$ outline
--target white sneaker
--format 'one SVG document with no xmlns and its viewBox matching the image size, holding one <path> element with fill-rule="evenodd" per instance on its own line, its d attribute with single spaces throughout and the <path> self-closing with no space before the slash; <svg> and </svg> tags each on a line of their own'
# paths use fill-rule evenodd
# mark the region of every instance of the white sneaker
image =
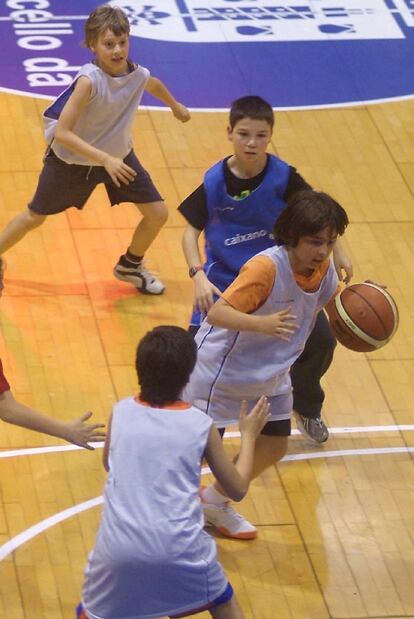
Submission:
<svg viewBox="0 0 414 619">
<path fill-rule="evenodd" d="M 114 276 L 118 279 L 132 284 L 139 290 L 144 293 L 155 295 L 161 294 L 166 289 L 163 283 L 147 270 L 142 262 L 137 265 L 130 262 L 122 256 L 113 271 Z"/>
<path fill-rule="evenodd" d="M 202 506 L 205 520 L 205 526 L 213 526 L 223 535 L 227 537 L 246 540 L 256 538 L 257 534 L 257 529 L 240 514 L 235 511 L 228 502 L 218 505 L 210 503 L 206 503 L 202 502 Z"/>
</svg>

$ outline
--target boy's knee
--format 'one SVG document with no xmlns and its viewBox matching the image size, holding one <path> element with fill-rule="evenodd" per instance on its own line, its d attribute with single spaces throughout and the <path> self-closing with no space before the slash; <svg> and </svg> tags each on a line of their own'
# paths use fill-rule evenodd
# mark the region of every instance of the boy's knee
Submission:
<svg viewBox="0 0 414 619">
<path fill-rule="evenodd" d="M 288 449 L 288 441 L 287 437 L 279 437 L 283 440 L 279 440 L 275 445 L 274 450 L 274 455 L 275 463 L 280 461 L 287 453 Z"/>
<path fill-rule="evenodd" d="M 150 224 L 154 227 L 160 228 L 165 224 L 168 218 L 168 210 L 164 202 L 158 202 L 151 205 L 150 209 L 147 210 L 144 216 Z"/>
<path fill-rule="evenodd" d="M 288 438 L 283 436 L 260 435 L 258 439 L 256 444 L 258 449 L 270 462 L 275 463 L 279 461 L 286 455 L 288 446 Z"/>
<path fill-rule="evenodd" d="M 168 210 L 165 204 L 163 202 L 159 204 L 155 210 L 155 217 L 160 226 L 162 226 L 167 222 L 169 214 Z"/>
</svg>

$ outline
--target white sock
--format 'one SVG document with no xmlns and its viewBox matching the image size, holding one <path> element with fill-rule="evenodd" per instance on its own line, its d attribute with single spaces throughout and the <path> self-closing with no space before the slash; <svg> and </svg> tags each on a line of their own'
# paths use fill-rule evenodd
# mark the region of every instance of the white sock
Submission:
<svg viewBox="0 0 414 619">
<path fill-rule="evenodd" d="M 210 484 L 207 488 L 203 489 L 201 493 L 203 502 L 218 505 L 220 505 L 228 502 L 230 499 L 226 496 L 217 491 L 213 484 Z"/>
</svg>

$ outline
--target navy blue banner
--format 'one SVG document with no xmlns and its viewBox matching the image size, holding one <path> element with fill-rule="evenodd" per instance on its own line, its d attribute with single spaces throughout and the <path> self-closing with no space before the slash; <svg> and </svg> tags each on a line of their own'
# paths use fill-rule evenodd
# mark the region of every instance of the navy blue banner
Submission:
<svg viewBox="0 0 414 619">
<path fill-rule="evenodd" d="M 155 0 L 150 3 L 132 0 L 117 0 L 113 4 L 125 9 L 131 23 L 131 59 L 146 67 L 169 86 L 177 98 L 191 108 L 212 109 L 227 108 L 232 100 L 245 94 L 259 94 L 277 108 L 306 108 L 317 106 L 346 105 L 414 96 L 414 0 L 295 0 L 278 2 L 273 0 Z M 0 24 L 3 43 L 0 52 L 0 88 L 36 96 L 54 97 L 71 82 L 79 67 L 91 58 L 90 52 L 82 46 L 84 22 L 89 13 L 99 2 L 87 0 L 6 0 L 1 3 Z M 143 104 L 159 105 L 149 97 L 145 97 Z"/>
</svg>

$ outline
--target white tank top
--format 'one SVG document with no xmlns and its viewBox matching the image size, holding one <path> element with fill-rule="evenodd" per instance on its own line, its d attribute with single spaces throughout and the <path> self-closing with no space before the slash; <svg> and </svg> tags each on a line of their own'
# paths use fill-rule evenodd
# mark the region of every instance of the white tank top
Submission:
<svg viewBox="0 0 414 619">
<path fill-rule="evenodd" d="M 199 410 L 189 405 L 183 409 L 163 409 L 153 408 L 136 401 L 131 397 L 118 402 L 113 410 L 109 459 L 110 470 L 105 489 L 104 507 L 95 547 L 89 559 L 83 592 L 83 604 L 91 617 L 155 617 L 174 614 L 206 604 L 224 591 L 228 582 L 217 559 L 215 542 L 203 529 L 203 520 L 199 492 L 201 462 L 213 420 Z"/>
<path fill-rule="evenodd" d="M 106 73 L 93 63 L 88 63 L 81 68 L 73 83 L 55 101 L 44 113 L 44 122 L 46 139 L 50 143 L 53 139 L 55 130 L 61 111 L 72 91 L 78 78 L 85 75 L 90 81 L 92 86 L 90 100 L 82 112 L 73 129 L 74 133 L 89 144 L 115 157 L 124 158 L 132 149 L 132 127 L 135 113 L 139 105 L 150 75 L 148 69 L 138 66 L 131 72 L 125 75 L 114 77 Z M 98 165 L 93 161 L 85 158 L 73 152 L 57 142 L 53 142 L 53 150 L 59 158 L 69 164 L 92 165 Z"/>
<path fill-rule="evenodd" d="M 291 391 L 291 385 L 288 375 L 289 369 L 301 353 L 315 322 L 317 314 L 335 293 L 338 281 L 332 261 L 316 292 L 306 292 L 297 285 L 285 246 L 270 248 L 258 254 L 268 256 L 276 265 L 276 279 L 271 292 L 265 303 L 253 314 L 260 315 L 269 315 L 291 306 L 293 314 L 297 317 L 296 321 L 299 325 L 288 342 L 260 333 L 245 331 L 235 331 L 209 325 L 205 319 L 197 334 L 198 354 L 196 366 L 184 393 L 184 397 L 209 414 L 216 420 L 237 416 L 241 399 L 254 400 L 262 395 L 273 396 Z"/>
</svg>

